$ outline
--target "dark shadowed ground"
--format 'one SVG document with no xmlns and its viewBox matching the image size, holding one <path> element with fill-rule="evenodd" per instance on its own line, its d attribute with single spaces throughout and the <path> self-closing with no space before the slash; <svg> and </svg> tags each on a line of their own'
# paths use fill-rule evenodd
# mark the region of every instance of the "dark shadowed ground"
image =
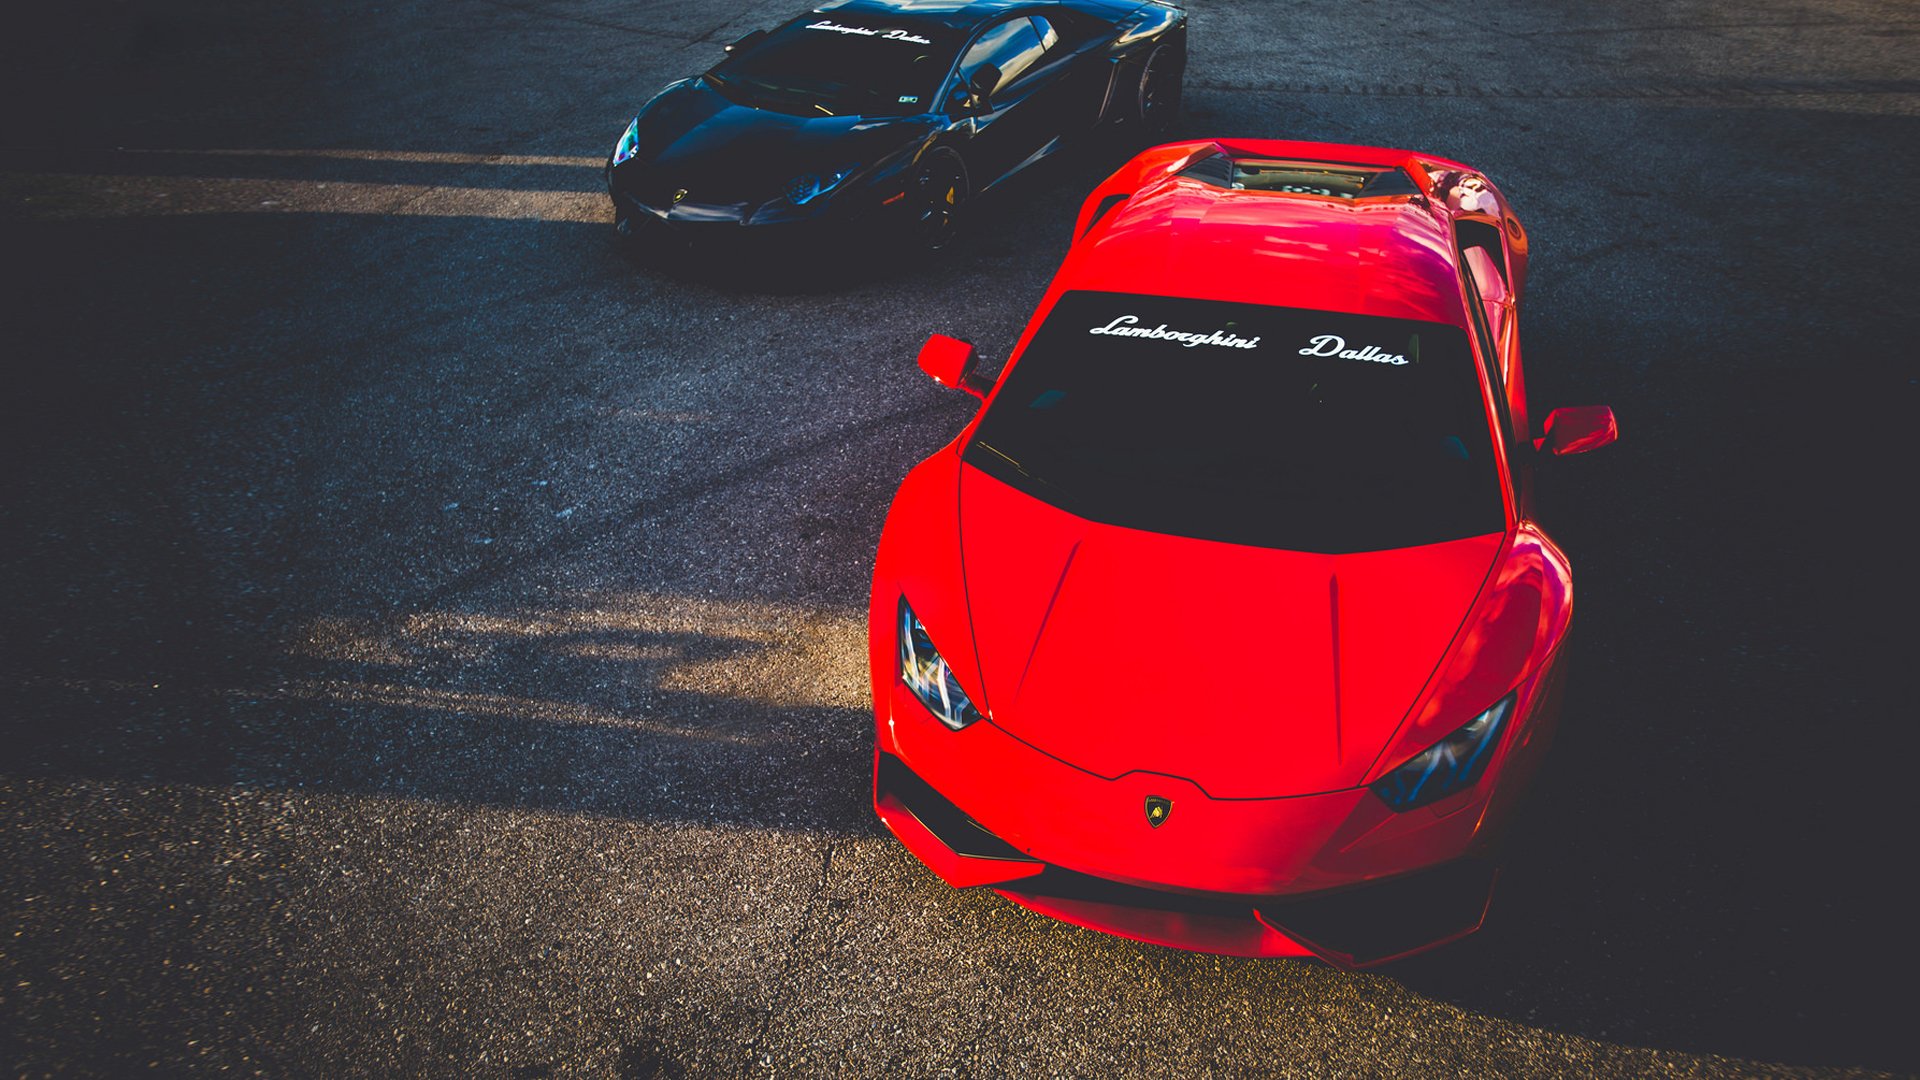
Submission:
<svg viewBox="0 0 1920 1080">
<path fill-rule="evenodd" d="M 946 265 L 828 282 L 799 265 L 752 289 L 636 268 L 613 250 L 599 166 L 623 123 L 661 83 L 711 64 L 722 41 L 791 13 L 779 3 L 92 3 L 12 20 L 0 50 L 0 344 L 5 471 L 0 516 L 0 1014 L 10 1072 L 122 1073 L 136 1068 L 497 1075 L 1605 1074 L 1920 1071 L 1913 1033 L 1914 483 L 1920 8 L 1893 0 L 1632 0 L 1606 5 L 1195 1 L 1186 134 L 1276 135 L 1409 146 L 1480 164 L 1516 202 L 1535 243 L 1525 325 L 1536 408 L 1605 401 L 1623 417 L 1618 448 L 1554 467 L 1549 522 L 1579 568 L 1580 613 L 1569 711 L 1483 935 L 1375 974 L 1177 953 L 1072 929 L 939 883 L 881 831 L 866 806 L 865 586 L 880 522 L 897 478 L 963 423 L 967 404 L 919 375 L 913 351 L 935 329 L 1004 356 L 1062 252 L 1077 199 L 1125 156 L 1112 146 L 1045 170 L 982 211 L 973 242 Z"/>
</svg>

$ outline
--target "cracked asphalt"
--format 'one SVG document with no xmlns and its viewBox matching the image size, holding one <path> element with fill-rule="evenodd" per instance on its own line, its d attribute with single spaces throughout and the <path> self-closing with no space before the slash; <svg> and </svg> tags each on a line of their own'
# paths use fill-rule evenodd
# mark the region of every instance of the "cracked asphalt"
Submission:
<svg viewBox="0 0 1920 1080">
<path fill-rule="evenodd" d="M 206 1071 L 341 1075 L 1827 1075 L 1920 1072 L 1912 1035 L 1912 556 L 1916 223 L 1920 10 L 1896 0 L 1623 0 L 1613 5 L 1192 0 L 1192 65 L 1183 131 L 1405 145 L 1476 163 L 1514 199 L 1535 244 L 1524 325 L 1536 406 L 1608 402 L 1623 418 L 1618 447 L 1553 469 L 1547 521 L 1576 562 L 1581 600 L 1566 720 L 1482 935 L 1370 974 L 1173 952 L 1061 926 L 984 893 L 948 890 L 885 835 L 865 803 L 871 719 L 863 669 L 864 597 L 879 525 L 897 479 L 965 422 L 967 400 L 935 388 L 912 363 L 926 333 L 952 332 L 1003 358 L 1063 251 L 1076 203 L 1129 149 L 1094 144 L 979 207 L 970 243 L 941 265 L 828 276 L 802 263 L 745 282 L 631 264 L 613 248 L 599 165 L 624 122 L 659 85 L 713 63 L 723 41 L 791 14 L 777 3 L 85 1 L 14 16 L 0 49 L 0 355 L 5 355 L 0 736 L 0 1031 L 15 1075 Z"/>
</svg>

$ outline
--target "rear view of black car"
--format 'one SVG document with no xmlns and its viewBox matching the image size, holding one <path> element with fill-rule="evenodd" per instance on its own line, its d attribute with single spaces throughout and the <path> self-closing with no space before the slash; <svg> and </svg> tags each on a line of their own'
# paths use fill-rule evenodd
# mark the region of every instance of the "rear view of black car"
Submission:
<svg viewBox="0 0 1920 1080">
<path fill-rule="evenodd" d="M 1049 4 L 1007 0 L 839 0 L 802 15 L 771 32 L 755 31 L 728 47 L 726 59 L 707 73 L 665 87 L 631 121 L 608 159 L 608 181 L 618 232 L 642 249 L 673 250 L 745 237 L 789 242 L 805 250 L 851 238 L 885 240 L 923 251 L 939 251 L 952 242 L 964 203 L 1105 124 L 1134 125 L 1150 136 L 1163 131 L 1177 114 L 1186 59 L 1185 15 L 1160 0 L 1061 0 Z"/>
</svg>

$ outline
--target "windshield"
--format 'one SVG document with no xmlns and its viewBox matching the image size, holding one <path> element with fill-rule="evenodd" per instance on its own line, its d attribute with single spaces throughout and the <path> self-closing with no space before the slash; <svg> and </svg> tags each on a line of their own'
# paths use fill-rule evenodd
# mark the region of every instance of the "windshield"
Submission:
<svg viewBox="0 0 1920 1080">
<path fill-rule="evenodd" d="M 739 103 L 802 115 L 911 115 L 933 111 L 932 99 L 957 55 L 961 36 L 940 24 L 906 18 L 868 19 L 812 14 L 797 19 L 721 63 L 706 75 L 707 80 Z"/>
<path fill-rule="evenodd" d="M 1385 550 L 1502 531 L 1506 522 L 1490 430 L 1476 370 L 1462 329 L 1442 324 L 1253 305 L 1111 293 L 1073 292 L 1063 295 L 1012 370 L 965 451 L 964 461 L 1059 508 L 1094 521 L 1170 534 L 1280 549 L 1334 553 Z"/>
</svg>

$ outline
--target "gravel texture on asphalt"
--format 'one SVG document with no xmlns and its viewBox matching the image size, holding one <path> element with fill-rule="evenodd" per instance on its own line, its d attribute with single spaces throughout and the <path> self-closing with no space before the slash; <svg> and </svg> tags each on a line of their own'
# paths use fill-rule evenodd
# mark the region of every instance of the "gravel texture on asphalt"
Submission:
<svg viewBox="0 0 1920 1080">
<path fill-rule="evenodd" d="M 82 3 L 13 18 L 0 53 L 0 352 L 6 359 L 0 715 L 0 1015 L 8 1070 L 21 1075 L 200 1070 L 322 1075 L 1764 1075 L 1913 1072 L 1912 761 L 1913 454 L 1920 137 L 1920 8 L 1893 0 L 1626 0 L 1613 4 L 1192 1 L 1189 94 L 1179 133 L 1294 137 L 1415 147 L 1482 166 L 1516 203 L 1534 242 L 1524 327 L 1535 408 L 1605 401 L 1622 416 L 1617 448 L 1551 468 L 1546 520 L 1578 566 L 1581 606 L 1565 723 L 1482 935 L 1375 973 L 1181 953 L 1078 930 L 939 882 L 879 827 L 867 803 L 871 716 L 864 669 L 864 601 L 878 529 L 897 480 L 966 421 L 969 400 L 933 386 L 913 365 L 929 331 L 969 337 L 998 365 L 1063 253 L 1077 201 L 1133 147 L 1093 143 L 978 205 L 968 243 L 938 264 L 829 273 L 805 262 L 764 268 L 750 280 L 628 261 L 614 245 L 600 167 L 624 123 L 660 85 L 713 63 L 723 42 L 792 13 L 779 3 L 452 0 Z"/>
</svg>

